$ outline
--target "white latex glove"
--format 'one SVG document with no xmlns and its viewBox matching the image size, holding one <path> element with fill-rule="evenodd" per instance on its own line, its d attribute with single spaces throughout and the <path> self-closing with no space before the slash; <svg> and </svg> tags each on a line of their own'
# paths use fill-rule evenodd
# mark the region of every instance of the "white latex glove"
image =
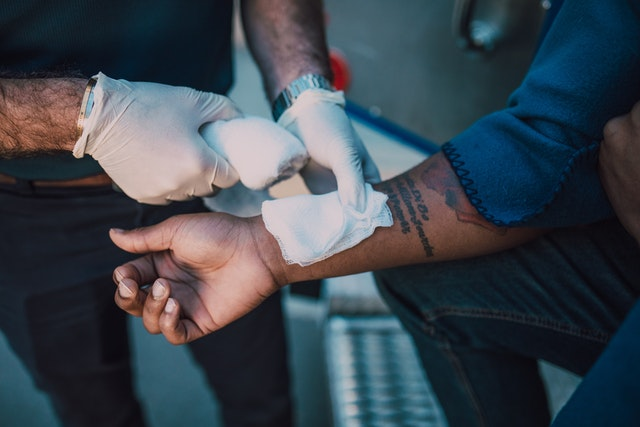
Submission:
<svg viewBox="0 0 640 427">
<path fill-rule="evenodd" d="M 289 108 L 279 117 L 278 123 L 294 134 L 304 143 L 312 160 L 321 166 L 332 171 L 336 179 L 338 192 L 341 203 L 351 206 L 361 212 L 365 210 L 366 200 L 365 181 L 372 183 L 379 182 L 380 178 L 378 170 L 344 110 L 345 100 L 343 92 L 339 91 L 334 92 L 322 89 L 311 89 L 303 92 Z M 311 164 L 301 172 L 310 191 L 326 185 L 326 176 Z"/>
<path fill-rule="evenodd" d="M 99 72 L 94 90 L 94 103 L 90 116 L 85 120 L 83 132 L 73 150 L 74 157 L 81 158 L 85 153 L 97 160 L 116 185 L 130 197 L 140 202 L 152 204 L 167 204 L 171 201 L 185 200 L 198 196 L 212 195 L 220 188 L 226 188 L 235 184 L 239 178 L 237 173 L 226 160 L 216 153 L 200 135 L 199 128 L 206 123 L 243 116 L 229 99 L 223 96 L 183 87 L 176 87 L 154 83 L 114 80 Z"/>
</svg>

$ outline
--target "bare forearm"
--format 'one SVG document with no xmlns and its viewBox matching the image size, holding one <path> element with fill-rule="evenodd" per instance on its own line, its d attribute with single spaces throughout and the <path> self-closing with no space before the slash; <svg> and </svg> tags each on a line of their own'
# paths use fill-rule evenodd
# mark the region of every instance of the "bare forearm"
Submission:
<svg viewBox="0 0 640 427">
<path fill-rule="evenodd" d="M 17 157 L 50 152 L 71 151 L 77 138 L 77 119 L 86 83 L 86 79 L 67 78 L 26 79 L 0 79 L 0 157 Z"/>
<path fill-rule="evenodd" d="M 241 7 L 243 25 L 249 47 L 261 71 L 266 92 L 269 100 L 273 101 L 286 85 L 301 75 L 309 73 L 320 74 L 330 79 L 331 75 L 325 38 L 323 6 L 322 1 L 318 0 L 301 1 L 297 0 L 242 0 Z"/>
<path fill-rule="evenodd" d="M 316 278 L 337 276 L 403 265 L 450 260 L 482 255 L 495 252 L 519 245 L 542 234 L 545 230 L 520 228 L 498 228 L 484 219 L 469 202 L 448 162 L 442 154 L 436 154 L 413 169 L 397 177 L 377 185 L 377 189 L 389 195 L 388 204 L 395 219 L 392 227 L 376 229 L 373 235 L 355 247 L 340 253 L 324 261 L 305 267 L 284 264 L 276 242 L 266 231 L 260 233 L 263 247 L 271 248 L 264 254 L 271 254 L 269 262 L 279 283 L 283 284 Z M 264 227 L 260 222 L 256 222 L 256 227 Z"/>
</svg>

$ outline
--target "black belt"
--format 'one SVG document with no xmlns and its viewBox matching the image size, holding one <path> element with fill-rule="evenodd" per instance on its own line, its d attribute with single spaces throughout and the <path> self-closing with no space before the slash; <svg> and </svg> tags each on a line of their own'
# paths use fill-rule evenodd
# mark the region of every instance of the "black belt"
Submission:
<svg viewBox="0 0 640 427">
<path fill-rule="evenodd" d="M 64 180 L 27 180 L 0 173 L 0 184 L 9 185 L 19 185 L 22 183 L 27 183 L 33 187 L 77 187 L 100 186 L 111 186 L 113 183 L 110 177 L 105 173 L 79 178 Z"/>
</svg>

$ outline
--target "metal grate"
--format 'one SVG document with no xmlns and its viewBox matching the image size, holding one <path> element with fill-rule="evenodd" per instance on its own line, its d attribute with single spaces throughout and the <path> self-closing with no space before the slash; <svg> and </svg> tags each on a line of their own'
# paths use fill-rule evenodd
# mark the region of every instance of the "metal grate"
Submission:
<svg viewBox="0 0 640 427">
<path fill-rule="evenodd" d="M 330 316 L 326 328 L 326 353 L 334 422 L 334 427 L 378 427 L 389 426 L 442 427 L 446 426 L 446 421 L 421 368 L 410 338 L 393 316 Z"/>
</svg>

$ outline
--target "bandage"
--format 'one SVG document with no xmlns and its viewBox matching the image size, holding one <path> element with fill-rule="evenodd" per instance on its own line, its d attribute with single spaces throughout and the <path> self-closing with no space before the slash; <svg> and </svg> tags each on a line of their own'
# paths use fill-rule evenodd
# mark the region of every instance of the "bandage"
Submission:
<svg viewBox="0 0 640 427">
<path fill-rule="evenodd" d="M 305 146 L 292 134 L 269 120 L 255 116 L 246 116 L 226 121 L 218 121 L 204 125 L 199 131 L 211 148 L 227 160 L 239 174 L 242 184 L 251 190 L 262 190 L 282 180 L 289 178 L 297 173 L 307 162 L 309 158 Z"/>
<path fill-rule="evenodd" d="M 262 207 L 263 220 L 267 229 L 277 240 L 284 258 L 288 264 L 297 263 L 303 267 L 325 259 L 354 246 L 371 235 L 377 227 L 390 227 L 393 222 L 390 210 L 386 204 L 388 198 L 385 194 L 375 191 L 368 182 L 365 186 L 365 210 L 359 211 L 349 204 L 341 204 L 337 191 L 321 195 L 301 195 L 263 202 Z"/>
</svg>

